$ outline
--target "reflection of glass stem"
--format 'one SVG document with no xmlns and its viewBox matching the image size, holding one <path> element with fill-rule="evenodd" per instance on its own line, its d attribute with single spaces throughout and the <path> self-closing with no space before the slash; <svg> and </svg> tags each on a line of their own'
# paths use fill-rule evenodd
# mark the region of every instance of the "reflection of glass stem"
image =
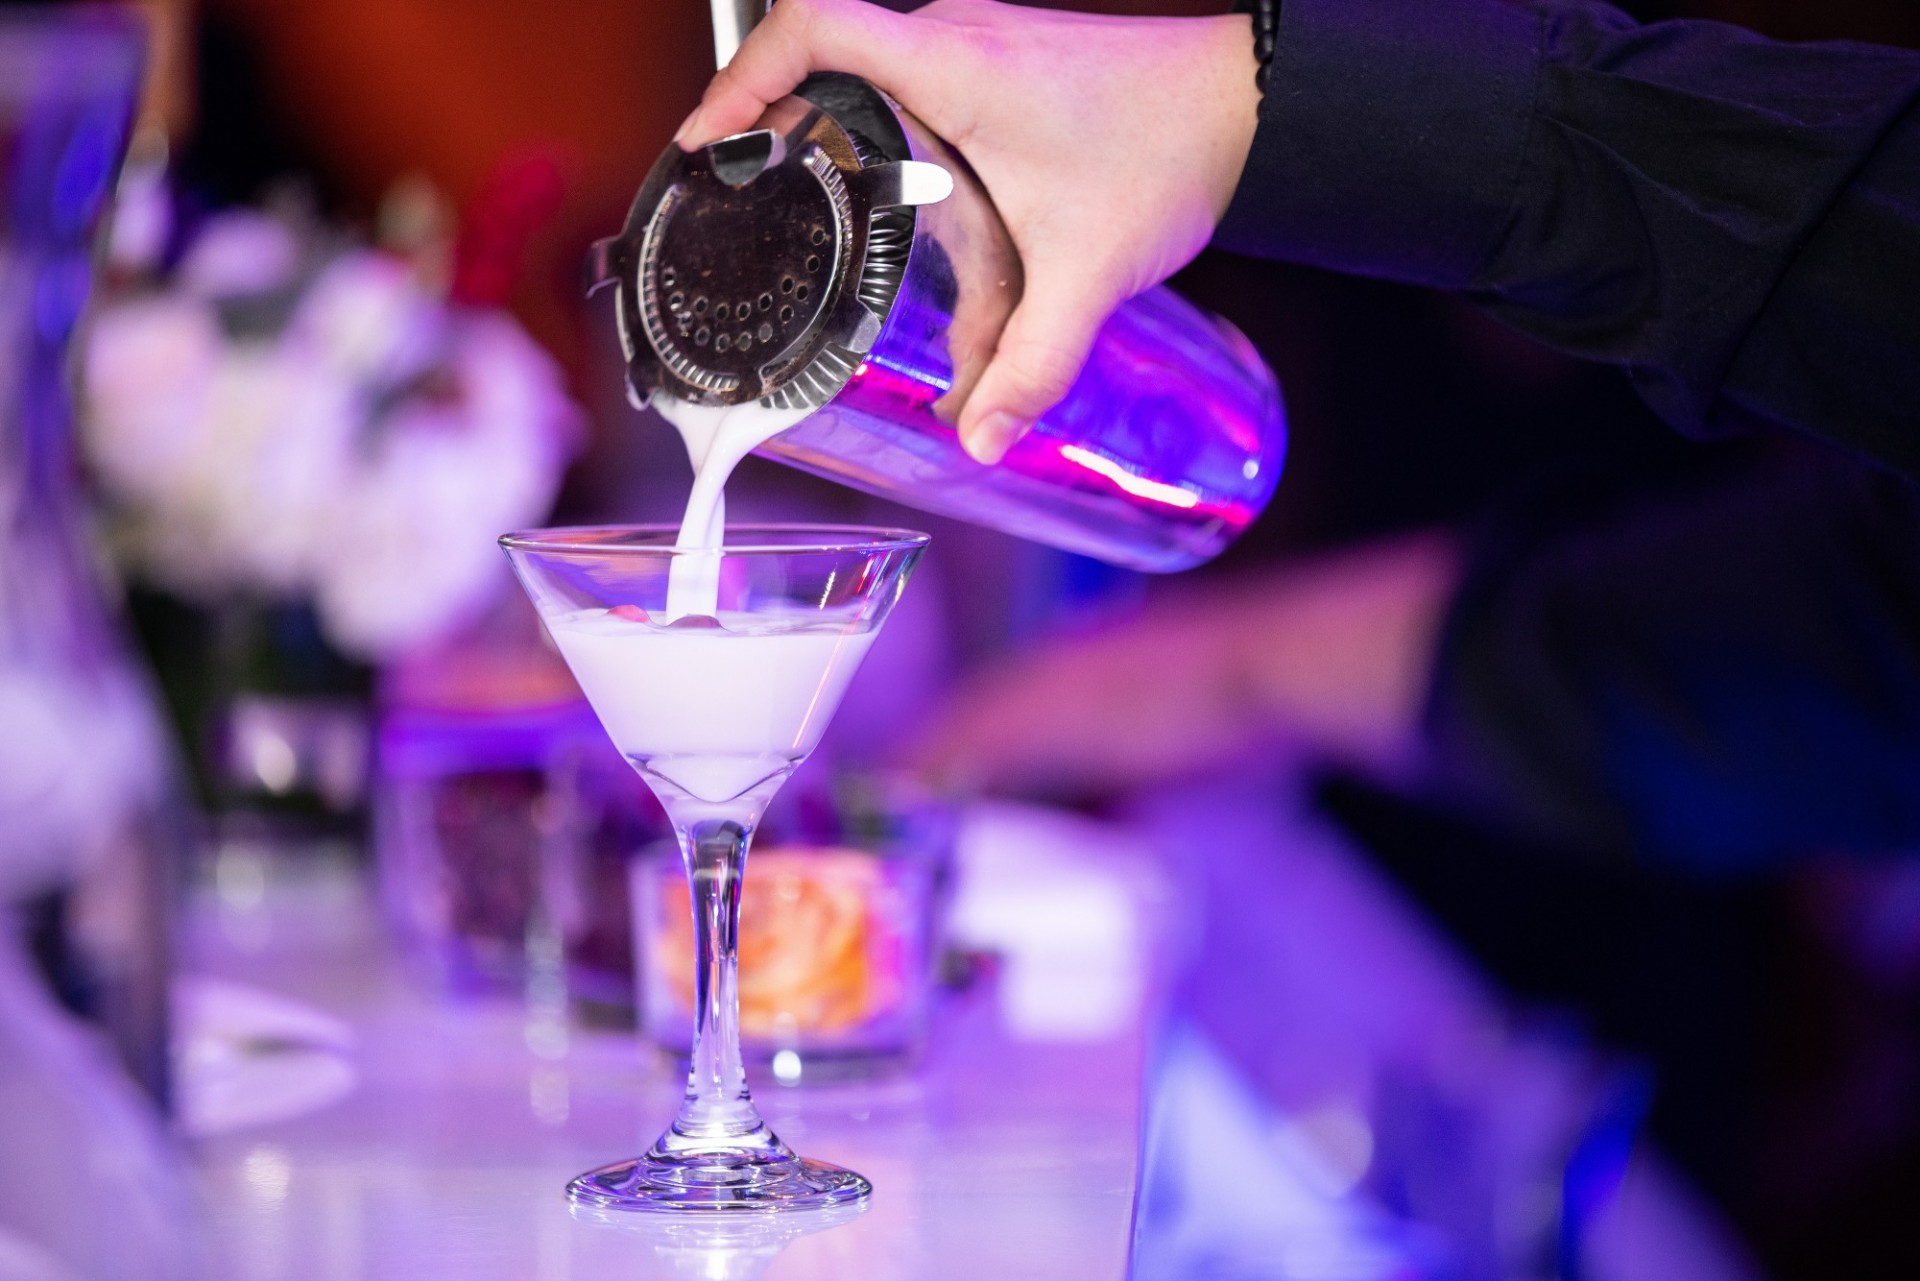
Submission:
<svg viewBox="0 0 1920 1281">
<path fill-rule="evenodd" d="M 717 1241 L 707 1245 L 676 1245 L 663 1242 L 655 1245 L 655 1252 L 667 1262 L 674 1275 L 700 1279 L 704 1281 L 750 1281 L 764 1274 L 784 1246 L 784 1241 L 748 1246 L 733 1245 Z"/>
<path fill-rule="evenodd" d="M 761 785 L 769 797 L 743 797 L 728 807 L 733 813 L 719 817 L 708 806 L 682 805 L 673 816 L 689 881 L 696 947 L 694 1022 L 688 1086 L 676 1119 L 649 1156 L 662 1158 L 697 1153 L 736 1156 L 753 1163 L 793 1161 L 793 1155 L 757 1114 L 746 1083 L 740 1045 L 738 995 L 738 942 L 742 882 L 753 827 L 780 778 Z"/>
<path fill-rule="evenodd" d="M 639 1232 L 651 1238 L 656 1255 L 667 1264 L 673 1276 L 695 1278 L 705 1281 L 750 1281 L 765 1274 L 776 1257 L 794 1239 L 854 1220 L 864 1212 L 864 1205 L 777 1215 L 724 1216 L 721 1220 L 693 1221 L 649 1216 L 627 1221 Z"/>
</svg>

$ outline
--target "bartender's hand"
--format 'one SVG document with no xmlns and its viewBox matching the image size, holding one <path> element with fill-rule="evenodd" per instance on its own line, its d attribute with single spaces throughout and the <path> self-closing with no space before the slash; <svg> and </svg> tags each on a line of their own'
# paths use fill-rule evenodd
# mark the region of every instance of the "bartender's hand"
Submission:
<svg viewBox="0 0 1920 1281">
<path fill-rule="evenodd" d="M 1331 758 L 1388 775 L 1414 762 L 1419 724 L 1444 612 L 1458 585 L 1458 554 L 1450 538 L 1422 535 L 1336 555 L 1204 597 L 1161 603 L 1137 621 L 1042 648 L 980 678 L 950 699 L 915 751 L 916 765 L 934 783 L 954 790 L 1052 794 L 1110 793 L 1199 772 L 1264 752 Z"/>
<path fill-rule="evenodd" d="M 856 73 L 886 91 L 964 155 L 999 208 L 1025 266 L 1025 293 L 957 424 L 964 444 L 978 459 L 993 462 L 1070 388 L 1100 326 L 1117 306 L 1181 268 L 1207 243 L 1233 195 L 1254 134 L 1259 100 L 1249 19 L 1240 15 L 1200 18 L 1109 17 L 1018 7 L 985 0 L 937 0 L 911 14 L 898 14 L 858 0 L 779 0 L 708 89 L 676 139 L 686 150 L 752 127 L 762 112 L 816 69 Z"/>
</svg>

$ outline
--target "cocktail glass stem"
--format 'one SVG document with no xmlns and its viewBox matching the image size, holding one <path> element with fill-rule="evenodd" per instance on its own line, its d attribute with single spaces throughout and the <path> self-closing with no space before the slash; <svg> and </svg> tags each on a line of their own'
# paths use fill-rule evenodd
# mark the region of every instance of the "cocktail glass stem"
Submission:
<svg viewBox="0 0 1920 1281">
<path fill-rule="evenodd" d="M 820 1210 L 857 1208 L 872 1189 L 866 1178 L 838 1166 L 798 1157 L 758 1115 L 745 1080 L 739 1030 L 738 947 L 742 888 L 751 838 L 758 819 L 791 768 L 785 769 L 734 800 L 718 805 L 700 801 L 642 767 L 672 819 L 688 876 L 696 952 L 694 1023 L 687 1086 L 674 1120 L 644 1156 L 586 1173 L 568 1185 L 575 1206 L 587 1209 Z"/>
<path fill-rule="evenodd" d="M 756 1161 L 792 1159 L 792 1154 L 759 1117 L 746 1083 L 741 1053 L 738 1014 L 738 946 L 741 893 L 750 840 L 761 807 L 724 816 L 684 812 L 695 807 L 682 805 L 673 817 L 689 882 L 696 951 L 694 1022 L 687 1089 L 675 1120 L 656 1146 L 655 1154 L 662 1157 L 733 1152 Z"/>
</svg>

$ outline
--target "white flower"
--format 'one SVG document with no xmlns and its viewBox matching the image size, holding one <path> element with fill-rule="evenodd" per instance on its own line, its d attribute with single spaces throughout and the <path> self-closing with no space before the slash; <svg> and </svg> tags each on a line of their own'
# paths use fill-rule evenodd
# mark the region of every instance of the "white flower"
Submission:
<svg viewBox="0 0 1920 1281">
<path fill-rule="evenodd" d="M 306 292 L 282 342 L 301 349 L 305 358 L 340 377 L 375 385 L 395 384 L 424 371 L 441 346 L 445 315 L 441 301 L 421 288 L 406 262 L 373 250 L 357 250 L 342 255 L 321 271 Z"/>
<path fill-rule="evenodd" d="M 463 315 L 452 330 L 452 371 L 459 394 L 445 401 L 417 400 L 402 407 L 384 424 L 357 483 L 341 504 L 318 568 L 316 600 L 328 636 L 349 651 L 377 658 L 432 640 L 481 611 L 509 581 L 494 538 L 507 529 L 537 521 L 549 510 L 580 425 L 579 412 L 566 397 L 553 361 L 502 313 Z"/>
<path fill-rule="evenodd" d="M 207 449 L 212 426 L 207 404 L 224 353 L 221 331 L 209 306 L 184 296 L 158 296 L 103 310 L 91 324 L 83 371 L 87 410 L 83 423 L 86 448 L 104 487 L 113 498 L 130 503 L 165 505 L 175 500 Z"/>
<path fill-rule="evenodd" d="M 176 280 L 181 291 L 203 298 L 217 298 L 270 292 L 294 284 L 301 266 L 301 247 L 294 230 L 282 220 L 260 212 L 245 209 L 226 211 L 211 218 L 201 227 L 177 268 Z"/>
<path fill-rule="evenodd" d="M 331 372 L 306 360 L 302 354 L 283 345 L 267 348 L 234 348 L 217 377 L 211 410 L 219 453 L 209 458 L 198 497 L 217 541 L 231 549 L 231 561 L 245 583 L 284 595 L 304 591 L 311 579 L 316 551 L 324 539 L 342 490 L 352 483 L 363 411 L 354 389 Z"/>
<path fill-rule="evenodd" d="M 351 388 L 281 347 L 249 344 L 227 347 L 198 396 L 199 416 L 165 486 L 145 493 L 131 511 L 142 569 L 153 579 L 188 596 L 219 597 L 237 588 L 283 595 L 303 593 L 308 587 L 315 544 L 323 538 L 339 493 L 352 477 L 361 409 Z"/>
<path fill-rule="evenodd" d="M 206 294 L 263 283 L 283 256 L 273 245 L 274 220 L 255 217 L 217 221 L 216 245 L 196 247 L 187 288 L 107 309 L 95 326 L 86 366 L 88 448 L 143 573 L 176 592 L 209 600 L 238 592 L 313 597 L 331 641 L 373 660 L 438 637 L 485 606 L 507 581 L 494 538 L 505 529 L 539 521 L 550 507 L 581 424 L 554 363 L 504 312 L 452 312 L 397 259 L 362 249 L 340 255 L 317 274 L 280 335 L 234 340 L 223 333 Z"/>
</svg>

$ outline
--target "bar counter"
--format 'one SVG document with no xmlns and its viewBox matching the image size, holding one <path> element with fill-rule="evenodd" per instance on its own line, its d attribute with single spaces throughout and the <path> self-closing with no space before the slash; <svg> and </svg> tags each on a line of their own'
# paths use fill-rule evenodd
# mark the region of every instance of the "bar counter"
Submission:
<svg viewBox="0 0 1920 1281">
<path fill-rule="evenodd" d="M 864 1212 L 842 1220 L 752 1215 L 725 1224 L 632 1213 L 598 1221 L 570 1210 L 562 1189 L 573 1174 L 644 1151 L 670 1117 L 684 1080 L 627 1034 L 573 1028 L 514 996 L 450 1000 L 407 970 L 358 879 L 338 873 L 262 889 L 239 852 L 196 900 L 182 951 L 189 1061 L 183 1065 L 184 1111 L 210 1207 L 217 1275 L 237 1281 L 324 1278 L 586 1279 L 667 1276 L 807 1278 L 1123 1278 L 1128 1272 L 1141 1163 L 1148 985 L 1135 981 L 1094 1001 L 1107 1012 L 1090 1024 L 1076 998 L 1073 950 L 1009 961 L 1000 978 L 946 996 L 918 1070 L 854 1084 L 783 1087 L 750 1070 L 758 1104 L 777 1131 L 802 1153 L 864 1172 L 877 1189 Z M 1108 903 L 1133 902 L 1109 850 L 1071 848 L 1099 828 L 1047 820 L 973 827 L 977 858 L 1011 872 L 998 899 L 977 878 L 956 907 L 985 931 L 1046 929 L 1047 883 L 1075 893 L 1105 883 Z"/>
<path fill-rule="evenodd" d="M 1755 1274 L 1715 1218 L 1615 1112 L 1622 1061 L 1604 1047 L 1527 1036 L 1496 989 L 1285 782 L 1178 790 L 1137 804 L 1124 828 L 1019 807 L 979 811 L 963 830 L 954 932 L 1000 958 L 993 977 L 946 997 L 918 1070 L 862 1083 L 784 1088 L 750 1072 L 762 1112 L 799 1152 L 864 1172 L 877 1189 L 863 1214 L 843 1219 L 757 1217 L 719 1224 L 658 1215 L 580 1216 L 562 1194 L 573 1174 L 644 1151 L 670 1116 L 683 1081 L 627 1034 L 581 1029 L 533 998 L 448 999 L 408 970 L 355 875 L 266 889 L 241 860 L 196 898 L 183 947 L 183 1125 L 195 1143 L 221 1281 L 654 1278 L 1050 1278 L 1185 1281 L 1224 1275 L 1309 1281 L 1575 1275 L 1599 1281 L 1746 1281 Z"/>
</svg>

